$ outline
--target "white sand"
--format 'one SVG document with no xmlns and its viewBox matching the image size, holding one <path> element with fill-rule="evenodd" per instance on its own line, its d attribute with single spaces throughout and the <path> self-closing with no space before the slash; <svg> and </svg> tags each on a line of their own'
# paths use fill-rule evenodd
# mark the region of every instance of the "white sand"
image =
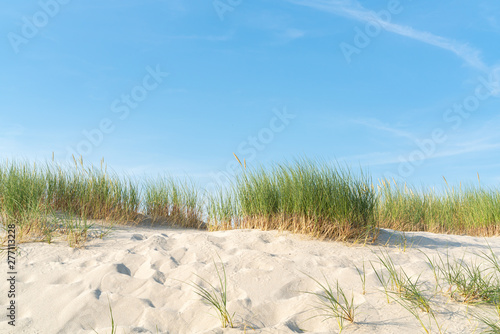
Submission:
<svg viewBox="0 0 500 334">
<path fill-rule="evenodd" d="M 430 256 L 450 254 L 459 257 L 472 258 L 471 252 L 487 251 L 487 243 L 500 256 L 500 238 L 481 238 L 420 233 L 407 233 L 408 242 L 414 244 L 404 252 L 397 245 L 401 239 L 393 234 L 388 246 L 364 246 L 311 240 L 306 237 L 284 233 L 243 230 L 211 232 L 166 228 L 120 227 L 108 237 L 91 241 L 82 249 L 72 249 L 64 242 L 23 244 L 18 258 L 17 299 L 18 311 L 16 331 L 6 324 L 4 312 L 0 315 L 0 333 L 52 334 L 57 333 L 96 333 L 112 333 L 108 302 L 109 298 L 119 333 L 156 333 L 156 325 L 159 333 L 244 333 L 244 322 L 256 330 L 247 327 L 247 333 L 301 333 L 301 328 L 309 333 L 336 333 L 338 329 L 335 319 L 310 318 L 319 313 L 311 310 L 318 298 L 300 291 L 320 292 L 317 286 L 305 273 L 323 281 L 323 273 L 333 285 L 337 279 L 349 296 L 353 290 L 356 306 L 356 324 L 347 324 L 343 333 L 419 333 L 423 331 L 416 319 L 395 302 L 387 303 L 385 295 L 369 263 L 371 261 L 379 268 L 376 254 L 387 250 L 395 263 L 402 266 L 409 275 L 420 275 L 430 297 L 434 286 L 434 279 L 423 252 Z M 218 261 L 217 253 L 224 263 L 228 278 L 228 309 L 235 313 L 239 328 L 222 330 L 213 310 L 201 301 L 192 287 L 179 281 L 200 282 L 195 273 L 216 284 L 217 278 L 212 260 Z M 433 298 L 438 320 L 447 333 L 472 333 L 479 323 L 466 314 L 466 306 L 452 301 L 443 294 L 437 294 Z M 361 267 L 364 259 L 366 266 L 366 295 L 362 294 L 361 280 L 354 266 Z M 382 231 L 379 241 L 385 243 L 393 231 Z M 3 295 L 7 288 L 3 272 L 0 288 Z M 423 319 L 427 322 L 426 314 L 421 313 Z M 5 271 L 6 265 L 2 265 L 0 270 Z"/>
</svg>

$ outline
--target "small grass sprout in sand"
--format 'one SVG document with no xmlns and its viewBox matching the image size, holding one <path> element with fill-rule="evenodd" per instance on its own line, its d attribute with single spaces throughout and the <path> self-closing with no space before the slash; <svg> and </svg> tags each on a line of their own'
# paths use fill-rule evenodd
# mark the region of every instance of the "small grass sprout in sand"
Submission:
<svg viewBox="0 0 500 334">
<path fill-rule="evenodd" d="M 416 303 L 412 302 L 412 300 L 403 298 L 399 298 L 395 296 L 391 296 L 393 299 L 395 301 L 413 315 L 417 320 L 425 333 L 429 334 L 433 332 L 432 329 L 433 320 L 437 327 L 438 333 L 443 333 L 442 326 L 440 326 L 434 313 L 431 309 L 426 313 L 428 317 L 428 321 L 426 323 L 423 319 L 420 312 L 422 309 L 418 307 Z"/>
<path fill-rule="evenodd" d="M 493 270 L 496 267 L 490 268 L 486 267 L 483 263 L 478 263 L 473 261 L 469 263 L 464 260 L 464 258 L 460 259 L 452 258 L 447 254 L 444 260 L 440 255 L 433 261 L 428 259 L 432 268 L 435 268 L 435 275 L 438 282 L 444 281 L 448 286 L 448 292 L 454 300 L 468 304 L 473 304 L 484 303 L 494 305 L 499 304 L 500 294 L 500 280 L 498 279 L 497 272 Z M 485 254 L 490 256 L 490 261 L 497 261 L 496 257 L 491 251 L 491 254 Z M 495 266 L 495 262 L 491 263 Z"/>
<path fill-rule="evenodd" d="M 420 288 L 419 280 L 420 276 L 413 280 L 402 268 L 397 269 L 389 255 L 383 253 L 378 257 L 381 265 L 388 273 L 388 278 L 386 279 L 382 271 L 376 270 L 372 262 L 372 267 L 379 281 L 383 287 L 389 304 L 390 298 L 395 301 L 412 314 L 418 321 L 426 333 L 430 333 L 432 320 L 435 322 L 440 333 L 441 333 L 441 328 L 438 323 L 434 312 L 431 307 L 430 299 L 426 296 Z M 426 313 L 429 318 L 428 325 L 423 321 L 419 311 Z"/>
<path fill-rule="evenodd" d="M 366 293 L 366 275 L 365 262 L 363 259 L 362 270 L 360 269 L 355 265 L 356 271 L 357 271 L 361 281 L 362 287 L 362 294 L 365 295 Z"/>
<path fill-rule="evenodd" d="M 117 334 L 118 327 L 115 323 L 112 311 L 112 309 L 111 305 L 109 301 L 109 296 L 108 298 L 109 308 L 110 312 L 111 326 L 111 333 L 109 334 Z M 156 330 L 156 334 L 159 334 L 159 331 L 158 326 L 155 326 Z M 94 329 L 91 329 L 97 334 L 101 334 Z"/>
<path fill-rule="evenodd" d="M 432 333 L 432 322 L 435 323 L 439 333 L 442 333 L 442 329 L 438 322 L 434 311 L 431 307 L 430 299 L 423 294 L 419 287 L 419 277 L 413 281 L 409 278 L 405 272 L 401 269 L 406 279 L 404 286 L 404 291 L 401 295 L 391 296 L 394 300 L 409 312 L 416 318 L 426 333 Z M 424 322 L 420 314 L 420 312 L 426 313 L 428 317 L 427 323 Z"/>
<path fill-rule="evenodd" d="M 489 252 L 480 252 L 482 253 L 478 255 L 484 259 L 492 265 L 491 269 L 495 270 L 497 276 L 500 272 L 500 260 L 496 254 L 493 251 L 490 245 L 488 243 L 488 246 Z"/>
<path fill-rule="evenodd" d="M 109 295 L 108 298 L 108 302 L 110 314 L 111 324 L 111 333 L 109 334 L 117 334 L 117 325 L 115 323 L 112 310 L 111 304 L 109 300 Z M 97 334 L 99 334 L 96 330 L 92 328 L 93 331 Z"/>
<path fill-rule="evenodd" d="M 478 322 L 483 324 L 487 328 L 480 333 L 495 334 L 500 334 L 500 308 L 497 304 L 493 315 L 489 314 L 492 312 L 485 313 L 487 312 L 471 312 L 471 314 Z"/>
<path fill-rule="evenodd" d="M 376 276 L 379 281 L 384 289 L 388 303 L 390 303 L 389 295 L 391 291 L 395 292 L 399 294 L 403 293 L 405 289 L 404 284 L 404 276 L 400 271 L 399 274 L 392 260 L 388 254 L 384 255 L 383 252 L 381 256 L 377 255 L 380 262 L 381 266 L 387 270 L 389 276 L 386 278 L 382 270 L 377 270 L 372 262 L 370 262 Z"/>
<path fill-rule="evenodd" d="M 339 332 L 342 332 L 344 325 L 344 321 L 348 321 L 353 324 L 355 320 L 355 314 L 354 297 L 351 293 L 351 298 L 348 298 L 344 291 L 340 286 L 338 281 L 336 282 L 335 291 L 332 288 L 325 275 L 323 275 L 325 282 L 324 284 L 309 275 L 305 274 L 315 282 L 316 282 L 322 292 L 304 292 L 317 296 L 319 300 L 319 305 L 314 308 L 324 313 L 322 313 L 311 318 L 320 317 L 325 317 L 325 320 L 335 318 L 339 327 Z"/>
<path fill-rule="evenodd" d="M 481 259 L 486 260 L 486 263 L 478 263 L 473 260 L 469 262 L 465 261 L 465 255 L 461 258 L 450 258 L 448 253 L 444 258 L 440 256 L 433 260 L 427 257 L 430 265 L 433 270 L 437 284 L 441 286 L 442 280 L 448 287 L 447 293 L 456 301 L 471 305 L 494 308 L 494 315 L 491 317 L 491 312 L 475 310 L 470 312 L 473 317 L 487 328 L 483 333 L 500 333 L 500 281 L 499 277 L 500 269 L 500 262 L 497 256 L 489 246 L 489 251 L 477 254 Z"/>
<path fill-rule="evenodd" d="M 224 265 L 219 257 L 222 269 L 220 271 L 214 259 L 214 265 L 218 278 L 219 288 L 217 288 L 207 280 L 198 275 L 195 275 L 210 287 L 206 288 L 201 285 L 194 282 L 187 283 L 195 289 L 195 293 L 199 295 L 202 299 L 205 302 L 213 308 L 216 312 L 217 316 L 221 322 L 222 328 L 234 328 L 234 324 L 233 320 L 235 314 L 230 313 L 227 308 L 227 279 Z"/>
</svg>

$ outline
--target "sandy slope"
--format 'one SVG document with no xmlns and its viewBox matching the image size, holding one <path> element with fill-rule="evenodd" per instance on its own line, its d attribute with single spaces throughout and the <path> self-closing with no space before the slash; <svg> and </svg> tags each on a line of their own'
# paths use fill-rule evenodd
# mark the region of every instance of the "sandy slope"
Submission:
<svg viewBox="0 0 500 334">
<path fill-rule="evenodd" d="M 354 246 L 342 243 L 317 241 L 292 234 L 251 230 L 212 232 L 163 228 L 121 227 L 103 240 L 97 239 L 88 243 L 85 249 L 71 249 L 63 242 L 48 245 L 44 243 L 24 244 L 19 256 L 17 289 L 19 312 L 15 332 L 6 324 L 4 312 L 0 316 L 0 333 L 94 333 L 93 328 L 100 333 L 111 333 L 108 298 L 120 333 L 156 333 L 156 325 L 159 333 L 243 333 L 247 323 L 247 333 L 301 333 L 303 329 L 310 333 L 324 333 L 339 332 L 335 319 L 310 318 L 318 313 L 310 310 L 318 298 L 300 291 L 319 291 L 316 283 L 307 277 L 305 273 L 321 280 L 324 273 L 332 284 L 337 280 L 349 295 L 353 290 L 356 306 L 356 324 L 347 324 L 344 333 L 421 333 L 422 329 L 415 318 L 395 302 L 388 304 L 369 262 L 378 267 L 377 253 L 387 251 L 395 263 L 402 266 L 411 275 L 420 275 L 431 296 L 434 280 L 423 252 L 430 256 L 449 253 L 458 257 L 471 258 L 470 252 L 484 251 L 488 242 L 496 254 L 500 254 L 500 239 L 415 233 L 407 234 L 408 242 L 414 245 L 404 252 L 397 245 L 402 239 L 390 231 L 383 231 L 379 239 L 383 245 L 391 236 L 388 246 Z M 229 309 L 236 314 L 240 328 L 222 330 L 213 310 L 202 302 L 191 287 L 181 281 L 200 281 L 195 274 L 217 283 L 213 260 L 219 254 L 228 274 L 228 289 Z M 477 328 L 477 322 L 466 315 L 466 307 L 438 294 L 433 297 L 439 322 L 448 333 L 471 333 Z M 366 284 L 367 294 L 362 294 L 361 281 L 354 265 L 361 267 L 364 260 L 367 268 Z M 2 294 L 7 290 L 7 283 L 3 278 L 0 282 Z M 7 266 L 3 265 L 0 270 L 5 271 Z"/>
</svg>

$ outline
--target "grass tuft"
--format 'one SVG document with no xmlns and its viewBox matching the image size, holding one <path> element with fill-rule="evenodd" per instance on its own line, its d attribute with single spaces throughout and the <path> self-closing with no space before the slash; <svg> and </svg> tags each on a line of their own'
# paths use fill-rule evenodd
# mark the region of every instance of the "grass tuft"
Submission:
<svg viewBox="0 0 500 334">
<path fill-rule="evenodd" d="M 287 231 L 336 240 L 368 240 L 377 238 L 378 227 L 387 227 L 402 231 L 427 231 L 491 236 L 500 232 L 500 190 L 481 186 L 447 187 L 443 194 L 430 190 L 420 190 L 384 179 L 376 191 L 369 176 L 361 171 L 356 173 L 345 166 L 304 159 L 289 163 L 275 164 L 266 168 L 251 168 L 246 165 L 246 160 L 234 155 L 241 167 L 241 173 L 232 179 L 229 186 L 207 196 L 192 182 L 161 176 L 156 178 L 140 179 L 119 176 L 107 168 L 103 160 L 100 167 L 86 165 L 81 158 L 74 158 L 74 165 L 61 165 L 54 162 L 40 164 L 23 161 L 0 161 L 0 221 L 2 225 L 16 224 L 17 243 L 28 241 L 51 241 L 60 233 L 66 234 L 70 243 L 76 247 L 86 244 L 88 228 L 87 221 L 97 220 L 122 224 L 141 221 L 144 214 L 152 219 L 153 224 L 168 223 L 185 227 L 215 230 L 238 228 L 251 228 Z M 65 226 L 70 220 L 63 222 L 54 218 L 61 215 L 79 220 L 77 226 Z M 409 245 L 403 232 L 400 248 L 405 251 Z"/>
<path fill-rule="evenodd" d="M 64 166 L 54 163 L 36 164 L 20 161 L 6 161 L 0 164 L 0 222 L 4 227 L 13 223 L 16 227 L 16 242 L 43 241 L 52 242 L 55 236 L 65 236 L 72 247 L 81 247 L 88 239 L 88 232 L 94 225 L 90 220 L 101 220 L 112 224 L 138 221 L 141 207 L 155 219 L 164 218 L 182 226 L 202 228 L 201 216 L 203 212 L 200 193 L 194 185 L 163 178 L 140 182 L 130 177 L 119 177 L 102 164 L 100 168 L 85 165 L 82 159 L 78 160 L 74 159 L 74 166 Z M 141 187 L 145 188 L 145 197 L 141 196 Z"/>
<path fill-rule="evenodd" d="M 343 240 L 364 236 L 375 228 L 374 211 L 376 204 L 376 197 L 368 177 L 363 174 L 355 175 L 349 169 L 308 160 L 303 160 L 290 164 L 278 164 L 269 168 L 245 169 L 241 175 L 237 176 L 229 188 L 211 198 L 209 214 L 210 225 L 218 227 L 222 226 L 230 228 L 256 228 L 264 230 L 283 230 L 311 235 L 316 237 Z"/>
<path fill-rule="evenodd" d="M 219 288 L 216 287 L 207 280 L 197 275 L 195 275 L 210 287 L 205 289 L 202 284 L 198 284 L 194 282 L 187 283 L 194 288 L 196 293 L 202 298 L 202 300 L 212 307 L 216 312 L 217 316 L 221 322 L 222 328 L 234 328 L 234 322 L 233 324 L 234 315 L 229 312 L 227 308 L 227 280 L 225 268 L 221 259 L 221 265 L 222 269 L 220 271 L 214 260 L 214 265 L 218 278 Z"/>
<path fill-rule="evenodd" d="M 383 287 L 387 298 L 387 302 L 390 303 L 390 299 L 394 300 L 413 315 L 418 321 L 422 328 L 426 333 L 430 333 L 432 320 L 436 325 L 441 334 L 441 328 L 438 323 L 437 319 L 431 305 L 431 301 L 423 292 L 420 286 L 419 280 L 420 276 L 413 280 L 402 268 L 397 269 L 389 255 L 383 253 L 378 257 L 381 265 L 388 273 L 387 279 L 381 270 L 376 270 L 372 262 L 371 264 L 376 276 Z M 424 322 L 419 312 L 423 312 L 427 314 L 429 319 L 428 323 Z"/>
<path fill-rule="evenodd" d="M 444 281 L 448 286 L 448 292 L 452 298 L 457 301 L 469 304 L 488 303 L 486 304 L 498 305 L 500 298 L 500 282 L 496 272 L 490 270 L 481 263 L 473 262 L 467 263 L 464 258 L 460 259 L 452 258 L 447 254 L 444 260 L 440 255 L 435 261 L 430 261 L 433 268 L 436 268 L 436 274 L 438 281 Z"/>
<path fill-rule="evenodd" d="M 450 233 L 474 235 L 489 236 L 497 235 L 500 231 L 498 227 L 500 222 L 500 189 L 469 185 L 471 186 L 450 187 L 446 181 L 446 188 L 444 193 L 438 193 L 432 189 L 417 189 L 407 185 L 400 185 L 394 181 L 382 180 L 379 188 L 378 197 L 377 220 L 381 227 L 402 231 L 426 231 L 438 233 Z"/>
<path fill-rule="evenodd" d="M 344 321 L 348 321 L 353 324 L 355 320 L 355 315 L 354 296 L 352 295 L 349 299 L 337 281 L 335 287 L 335 292 L 326 278 L 327 277 L 323 275 L 325 282 L 324 284 L 312 277 L 306 274 L 310 278 L 317 283 L 321 290 L 321 292 L 305 292 L 317 296 L 319 300 L 319 305 L 315 308 L 325 313 L 322 313 L 313 317 L 325 317 L 325 319 L 335 318 L 339 327 L 339 333 L 344 329 Z"/>
<path fill-rule="evenodd" d="M 163 220 L 182 227 L 199 228 L 203 227 L 202 216 L 202 202 L 200 193 L 192 182 L 182 182 L 169 177 L 159 177 L 155 179 L 148 179 L 144 184 L 144 203 L 145 213 L 153 218 L 153 222 L 159 222 Z"/>
</svg>

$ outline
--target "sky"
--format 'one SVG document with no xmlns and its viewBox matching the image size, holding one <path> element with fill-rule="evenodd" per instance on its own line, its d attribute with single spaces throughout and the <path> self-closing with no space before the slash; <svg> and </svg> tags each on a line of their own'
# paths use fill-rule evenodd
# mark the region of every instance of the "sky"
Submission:
<svg viewBox="0 0 500 334">
<path fill-rule="evenodd" d="M 497 187 L 500 182 L 500 3 L 496 0 L 433 1 L 389 0 L 385 1 L 327 0 L 220 0 L 198 1 L 176 0 L 85 0 L 27 0 L 4 3 L 0 12 L 0 99 L 0 159 L 19 159 L 44 162 L 53 158 L 62 163 L 72 160 L 72 155 L 80 156 L 88 163 L 98 165 L 102 159 L 118 173 L 136 176 L 164 174 L 176 176 L 187 175 L 199 184 L 209 187 L 242 171 L 232 153 L 252 167 L 292 161 L 305 157 L 350 166 L 354 170 L 361 169 L 374 179 L 393 178 L 416 186 L 437 187 L 444 185 L 443 176 L 452 184 L 477 184 L 479 175 L 482 185 Z"/>
</svg>

